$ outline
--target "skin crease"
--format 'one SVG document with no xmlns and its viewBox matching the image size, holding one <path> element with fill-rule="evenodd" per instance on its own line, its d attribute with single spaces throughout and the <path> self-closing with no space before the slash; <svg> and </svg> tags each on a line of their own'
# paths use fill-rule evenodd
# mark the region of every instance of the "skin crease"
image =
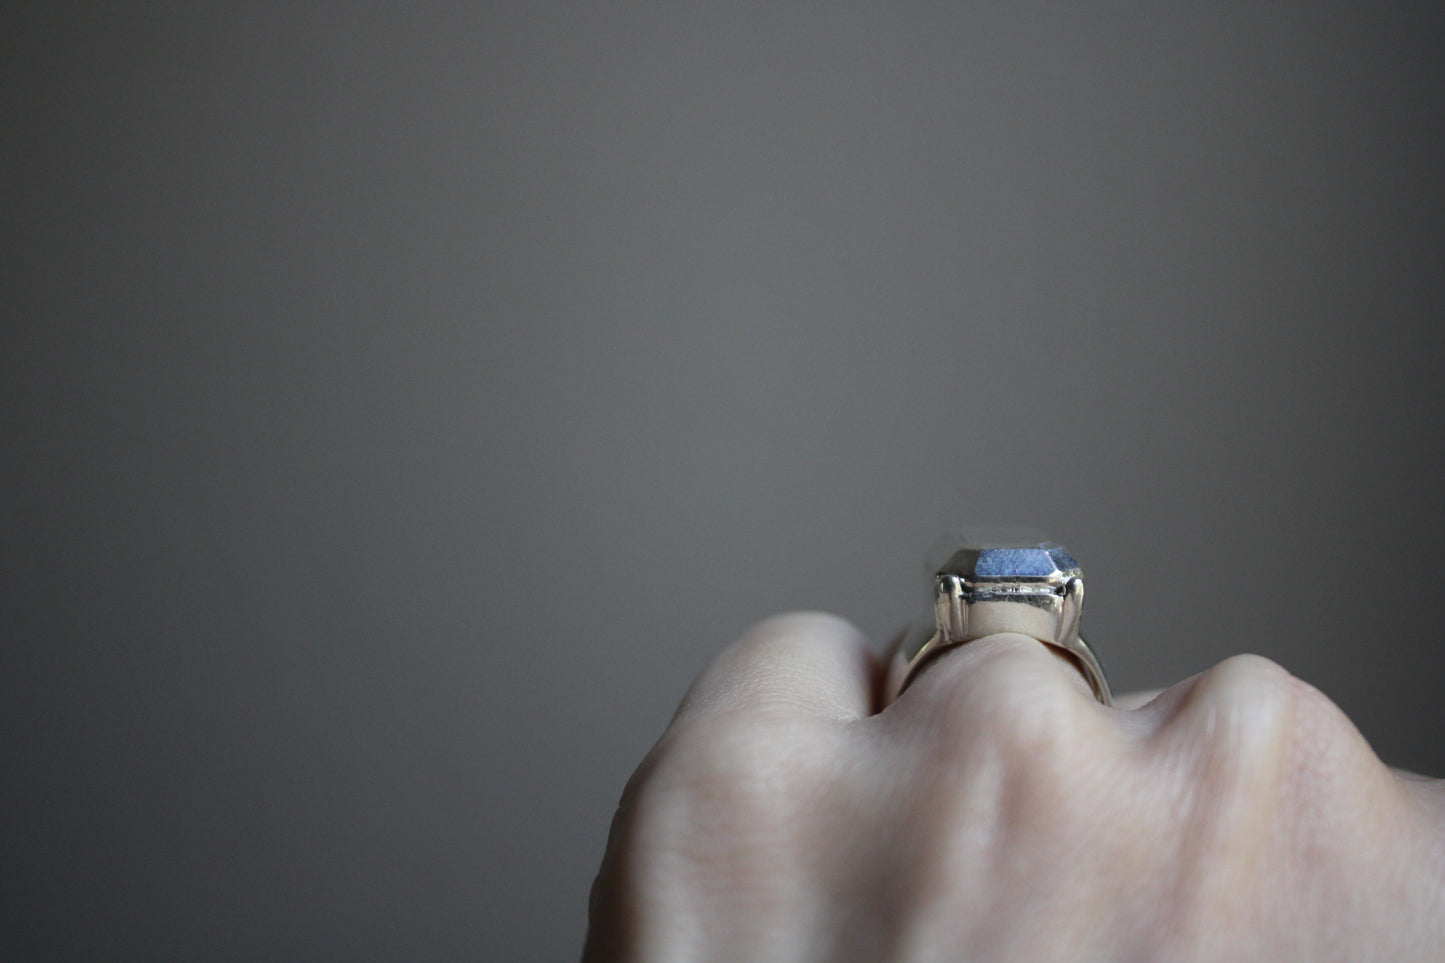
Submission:
<svg viewBox="0 0 1445 963">
<path fill-rule="evenodd" d="M 1104 708 L 1095 702 L 1081 676 L 1034 639 L 1000 634 L 949 650 L 920 674 L 894 704 L 879 711 L 880 664 L 856 629 L 830 615 L 797 614 L 768 619 L 720 654 L 689 691 L 672 722 L 625 790 L 593 892 L 584 963 L 611 961 L 1349 961 L 1445 960 L 1445 795 L 1435 781 L 1393 773 L 1378 760 L 1351 723 L 1324 695 L 1266 659 L 1241 655 L 1168 689 L 1138 708 Z"/>
</svg>

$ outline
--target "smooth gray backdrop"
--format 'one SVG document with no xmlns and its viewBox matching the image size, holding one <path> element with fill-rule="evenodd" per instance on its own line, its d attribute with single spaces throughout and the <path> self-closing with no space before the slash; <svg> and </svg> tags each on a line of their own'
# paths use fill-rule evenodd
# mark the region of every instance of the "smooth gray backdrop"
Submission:
<svg viewBox="0 0 1445 963">
<path fill-rule="evenodd" d="M 580 949 L 587 890 L 618 793 L 696 671 L 749 622 L 784 608 L 834 609 L 881 641 L 916 609 L 924 549 L 959 520 L 1034 523 L 1071 547 L 1090 576 L 1086 623 L 1120 689 L 1169 683 L 1243 649 L 1272 656 L 1337 699 L 1388 761 L 1445 775 L 1441 722 L 1441 323 L 1445 316 L 1445 32 L 1438 3 L 1223 3 L 25 4 L 0 30 L 5 146 L 0 356 L 4 947 L 5 959 L 568 960 Z"/>
</svg>

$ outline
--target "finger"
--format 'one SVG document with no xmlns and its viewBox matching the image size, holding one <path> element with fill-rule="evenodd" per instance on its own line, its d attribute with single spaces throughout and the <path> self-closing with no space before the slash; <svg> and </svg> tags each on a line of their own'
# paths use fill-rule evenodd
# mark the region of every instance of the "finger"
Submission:
<svg viewBox="0 0 1445 963">
<path fill-rule="evenodd" d="M 1032 678 L 1051 685 L 1064 681 L 1093 701 L 1094 697 L 1085 677 L 1067 654 L 1055 647 L 1018 633 L 998 633 L 940 649 L 914 672 L 907 686 L 908 692 L 923 685 L 928 690 L 970 688 L 981 681 L 969 678 L 985 671 L 991 680 L 994 673 L 1001 673 L 1006 677 Z M 931 675 L 932 681 L 923 682 Z"/>
<path fill-rule="evenodd" d="M 1445 837 L 1445 779 L 1396 767 L 1390 767 L 1389 771 L 1403 791 L 1419 801 L 1423 811 L 1429 813 L 1438 833 Z"/>
<path fill-rule="evenodd" d="M 850 720 L 873 714 L 878 662 L 865 637 L 846 620 L 822 613 L 793 613 L 764 620 L 719 653 L 686 694 L 675 718 L 736 711 L 779 713 L 804 717 Z"/>
<path fill-rule="evenodd" d="M 1246 762 L 1288 778 L 1331 781 L 1353 786 L 1356 794 L 1367 781 L 1379 788 L 1394 779 L 1382 779 L 1388 772 L 1362 734 L 1340 708 L 1321 691 L 1272 661 L 1258 655 L 1236 655 L 1168 689 L 1136 715 L 1152 717 L 1156 747 L 1167 753 L 1193 751 L 1206 761 L 1225 758 L 1238 771 Z"/>
<path fill-rule="evenodd" d="M 1157 733 L 1191 741 L 1206 732 L 1210 738 L 1226 738 L 1236 730 L 1259 739 L 1266 733 L 1276 733 L 1290 714 L 1289 699 L 1299 682 L 1276 663 L 1256 655 L 1237 655 L 1226 659 L 1210 668 L 1168 687 L 1142 708 L 1140 715 L 1149 717 Z"/>
<path fill-rule="evenodd" d="M 892 662 L 897 652 L 914 628 L 914 623 L 908 622 L 897 629 L 884 649 L 880 664 L 886 666 Z"/>
<path fill-rule="evenodd" d="M 943 649 L 920 667 L 895 703 L 902 713 L 942 714 L 954 718 L 962 714 L 978 719 L 980 709 L 989 717 L 999 714 L 1036 714 L 1042 706 L 1066 706 L 1070 712 L 1089 706 L 1101 709 L 1082 674 L 1066 654 L 1029 636 L 1002 632 Z"/>
<path fill-rule="evenodd" d="M 1161 689 L 1151 689 L 1131 692 L 1116 696 L 1113 701 L 1115 708 L 1128 711 L 1138 710 L 1148 705 L 1161 695 L 1165 690 Z"/>
</svg>

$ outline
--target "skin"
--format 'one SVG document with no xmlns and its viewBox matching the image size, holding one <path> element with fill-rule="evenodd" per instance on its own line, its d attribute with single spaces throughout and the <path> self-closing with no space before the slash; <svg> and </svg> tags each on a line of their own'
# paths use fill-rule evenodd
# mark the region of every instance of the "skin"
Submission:
<svg viewBox="0 0 1445 963">
<path fill-rule="evenodd" d="M 625 790 L 593 892 L 584 963 L 608 961 L 1348 961 L 1445 959 L 1445 793 L 1437 782 L 1394 773 L 1380 762 L 1348 719 L 1320 692 L 1259 656 L 1237 656 L 1168 689 L 1138 708 L 1104 708 L 1094 701 L 1080 675 L 1043 645 L 1023 636 L 994 635 L 947 651 L 926 668 L 892 706 L 879 706 L 880 662 L 855 628 L 829 615 L 793 614 L 764 621 L 718 655 L 689 691 L 673 720 Z"/>
</svg>

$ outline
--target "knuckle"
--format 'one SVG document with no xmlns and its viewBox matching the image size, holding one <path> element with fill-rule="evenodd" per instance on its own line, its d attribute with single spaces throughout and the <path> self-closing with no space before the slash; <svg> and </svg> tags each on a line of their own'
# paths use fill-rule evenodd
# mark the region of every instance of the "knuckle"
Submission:
<svg viewBox="0 0 1445 963">
<path fill-rule="evenodd" d="M 1229 658 L 1198 676 L 1156 736 L 1160 767 L 1152 769 L 1167 794 L 1162 801 L 1176 830 L 1169 834 L 1170 889 L 1180 900 L 1177 937 L 1204 938 L 1208 921 L 1222 909 L 1267 904 L 1275 897 L 1269 882 L 1304 851 L 1314 861 L 1368 821 L 1348 800 L 1385 797 L 1369 793 L 1370 772 L 1389 777 L 1345 716 L 1325 695 L 1269 659 L 1248 655 Z"/>
<path fill-rule="evenodd" d="M 1252 774 L 1272 781 L 1288 779 L 1290 788 L 1322 771 L 1327 763 L 1340 764 L 1376 760 L 1348 717 L 1321 691 L 1265 657 L 1238 654 L 1220 663 L 1199 676 L 1175 718 L 1167 726 L 1214 764 L 1215 772 Z"/>
<path fill-rule="evenodd" d="M 718 653 L 681 702 L 677 716 L 743 709 L 762 714 L 795 715 L 799 712 L 852 717 L 853 707 L 866 699 L 866 676 L 872 666 L 861 636 L 846 620 L 824 613 L 799 612 L 775 616 L 753 626 Z"/>
<path fill-rule="evenodd" d="M 791 662 L 810 663 L 816 660 L 820 651 L 849 644 L 858 634 L 856 629 L 844 619 L 828 613 L 800 611 L 774 615 L 750 627 L 733 645 L 735 660 L 747 663 L 758 663 L 770 667 Z"/>
<path fill-rule="evenodd" d="M 1202 674 L 1196 682 L 1180 719 L 1191 730 L 1189 734 L 1210 750 L 1247 757 L 1269 757 L 1278 754 L 1294 728 L 1296 702 L 1300 696 L 1301 684 L 1278 664 L 1266 658 L 1253 655 L 1238 655 L 1227 659 Z"/>
<path fill-rule="evenodd" d="M 783 836 L 807 803 L 830 780 L 833 754 L 823 727 L 795 721 L 785 726 L 740 716 L 735 718 L 714 718 L 679 727 L 659 745 L 659 759 L 645 789 L 664 811 L 707 830 L 704 835 L 732 845 L 750 838 Z"/>
<path fill-rule="evenodd" d="M 1275 687 L 1287 685 L 1295 681 L 1293 676 L 1278 663 L 1264 656 L 1246 653 L 1230 656 L 1206 671 L 1205 676 L 1221 685 Z"/>
<path fill-rule="evenodd" d="M 1301 743 L 1296 709 L 1302 685 L 1277 664 L 1259 656 L 1233 656 L 1198 676 L 1174 716 L 1161 730 L 1163 753 L 1169 758 L 1164 770 L 1179 774 L 1169 785 L 1170 807 L 1180 824 L 1173 863 L 1182 870 L 1178 892 L 1185 895 L 1182 919 L 1204 918 L 1211 906 L 1232 905 L 1247 896 L 1268 864 L 1290 810 L 1287 774 Z"/>
</svg>

